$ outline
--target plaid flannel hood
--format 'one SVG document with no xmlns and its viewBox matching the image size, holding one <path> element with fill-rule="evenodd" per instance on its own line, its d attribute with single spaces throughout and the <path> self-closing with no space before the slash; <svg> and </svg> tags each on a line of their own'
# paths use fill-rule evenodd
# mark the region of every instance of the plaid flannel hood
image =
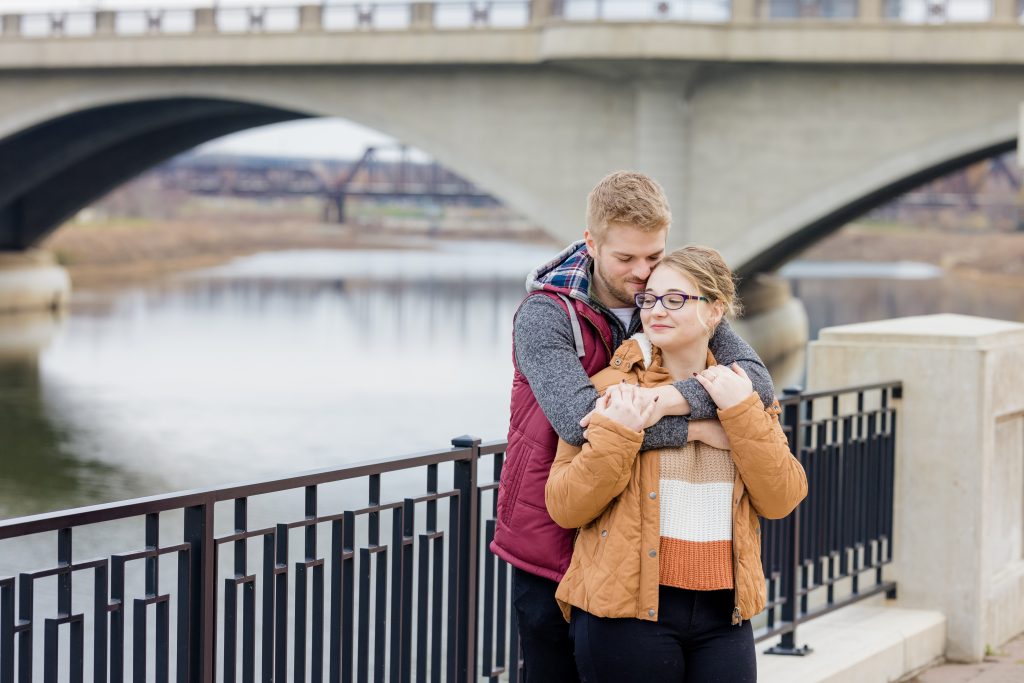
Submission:
<svg viewBox="0 0 1024 683">
<path fill-rule="evenodd" d="M 565 294 L 590 306 L 591 302 L 588 295 L 590 274 L 592 260 L 582 239 L 570 245 L 551 260 L 537 268 L 528 275 L 526 282 L 526 288 L 528 292 L 544 290 Z"/>
</svg>

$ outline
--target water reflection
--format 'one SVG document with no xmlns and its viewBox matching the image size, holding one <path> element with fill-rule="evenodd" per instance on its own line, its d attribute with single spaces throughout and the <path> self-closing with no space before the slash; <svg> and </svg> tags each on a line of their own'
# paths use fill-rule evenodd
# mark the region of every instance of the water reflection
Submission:
<svg viewBox="0 0 1024 683">
<path fill-rule="evenodd" d="M 469 432 L 485 438 L 501 438 L 507 429 L 512 314 L 522 295 L 522 275 L 550 256 L 551 248 L 461 244 L 442 251 L 288 252 L 260 255 L 158 284 L 110 292 L 78 292 L 66 321 L 0 318 L 0 515 L 8 516 L 360 461 L 444 446 L 452 436 Z M 873 279 L 850 278 L 835 286 L 843 268 L 833 263 L 825 272 L 795 270 L 794 291 L 807 305 L 813 338 L 824 325 L 948 311 L 1024 321 L 1024 287 L 1018 283 L 991 284 L 906 266 L 873 272 Z"/>
<path fill-rule="evenodd" d="M 791 278 L 794 295 L 801 299 L 807 308 L 811 338 L 815 339 L 823 327 L 900 317 L 939 313 L 953 313 L 1024 322 L 1024 278 L 998 278 L 986 275 L 947 273 L 928 264 L 920 264 L 920 269 L 908 268 L 908 264 L 894 263 L 891 272 L 868 278 L 860 270 L 848 271 L 839 263 L 830 274 L 809 273 L 807 277 Z M 801 273 L 799 268 L 788 272 Z"/>
<path fill-rule="evenodd" d="M 0 445 L 0 516 L 34 512 L 92 501 L 99 495 L 105 495 L 117 475 L 100 463 L 79 460 L 66 448 L 67 434 L 60 424 L 52 421 L 47 409 L 38 366 L 39 353 L 51 342 L 62 322 L 59 315 L 46 313 L 0 315 Z"/>
<path fill-rule="evenodd" d="M 511 316 L 522 295 L 523 274 L 550 255 L 551 249 L 502 246 L 502 261 L 493 265 L 479 258 L 477 245 L 468 245 L 460 252 L 376 252 L 365 260 L 350 252 L 295 252 L 254 257 L 157 285 L 107 293 L 79 292 L 64 326 L 34 364 L 5 377 L 7 431 L 20 435 L 3 456 L 13 464 L 0 474 L 0 514 L 10 515 L 327 466 L 443 446 L 455 435 L 472 432 L 486 438 L 501 438 L 507 429 L 507 403 L 511 377 Z"/>
</svg>

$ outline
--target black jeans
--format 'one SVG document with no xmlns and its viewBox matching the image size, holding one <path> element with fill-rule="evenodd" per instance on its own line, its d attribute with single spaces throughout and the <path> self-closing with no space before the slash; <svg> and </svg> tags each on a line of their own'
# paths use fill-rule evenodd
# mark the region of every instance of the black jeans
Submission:
<svg viewBox="0 0 1024 683">
<path fill-rule="evenodd" d="M 733 591 L 691 591 L 662 586 L 659 591 L 659 621 L 653 622 L 630 618 L 598 618 L 580 609 L 573 608 L 571 630 L 579 673 L 584 683 L 670 682 L 687 683 L 754 683 L 756 679 L 756 662 L 752 628 L 748 620 L 737 626 L 731 625 Z"/>
<path fill-rule="evenodd" d="M 569 625 L 565 620 L 555 600 L 554 596 L 558 583 L 515 568 L 513 573 L 512 596 L 518 622 L 518 628 L 524 663 L 521 679 L 525 683 L 575 683 L 579 681 L 573 651 L 573 645 L 569 637 Z"/>
</svg>

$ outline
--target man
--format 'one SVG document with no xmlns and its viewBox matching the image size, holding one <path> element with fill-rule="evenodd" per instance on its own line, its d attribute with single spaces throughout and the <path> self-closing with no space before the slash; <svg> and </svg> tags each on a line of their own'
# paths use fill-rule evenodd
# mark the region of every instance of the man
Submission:
<svg viewBox="0 0 1024 683">
<path fill-rule="evenodd" d="M 497 527 L 491 550 L 514 567 L 513 595 L 524 659 L 523 679 L 526 683 L 578 681 L 569 630 L 553 597 L 571 558 L 574 533 L 557 527 L 546 512 L 544 489 L 559 437 L 575 445 L 583 444 L 585 419 L 599 397 L 588 377 L 606 367 L 615 348 L 641 327 L 633 296 L 643 290 L 650 272 L 663 256 L 672 215 L 661 187 L 648 176 L 633 172 L 616 172 L 603 179 L 588 196 L 585 236 L 528 277 L 528 294 L 515 315 L 513 344 L 515 369 L 507 452 L 499 486 Z M 682 445 L 690 438 L 727 448 L 712 400 L 694 378 L 655 390 L 657 410 L 645 432 L 643 450 Z M 709 345 L 720 365 L 736 362 L 746 371 L 766 406 L 775 398 L 770 376 L 755 352 L 722 321 Z"/>
</svg>

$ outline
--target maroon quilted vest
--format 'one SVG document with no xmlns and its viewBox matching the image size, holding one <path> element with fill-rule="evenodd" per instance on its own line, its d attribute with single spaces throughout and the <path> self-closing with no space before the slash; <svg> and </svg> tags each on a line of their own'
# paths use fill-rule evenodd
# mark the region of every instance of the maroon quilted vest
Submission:
<svg viewBox="0 0 1024 683">
<path fill-rule="evenodd" d="M 490 547 L 491 551 L 517 568 L 558 582 L 570 565 L 575 531 L 561 528 L 548 515 L 545 502 L 545 486 L 557 446 L 558 437 L 539 406 L 525 377 L 516 366 L 511 396 L 511 413 L 506 456 L 500 479 L 497 504 L 498 516 L 495 535 Z M 611 354 L 612 334 L 610 325 L 603 315 L 581 301 L 562 297 L 551 291 L 535 291 L 528 296 L 547 296 L 560 303 L 578 332 L 577 343 L 582 342 L 581 364 L 589 377 L 608 366 Z"/>
</svg>

